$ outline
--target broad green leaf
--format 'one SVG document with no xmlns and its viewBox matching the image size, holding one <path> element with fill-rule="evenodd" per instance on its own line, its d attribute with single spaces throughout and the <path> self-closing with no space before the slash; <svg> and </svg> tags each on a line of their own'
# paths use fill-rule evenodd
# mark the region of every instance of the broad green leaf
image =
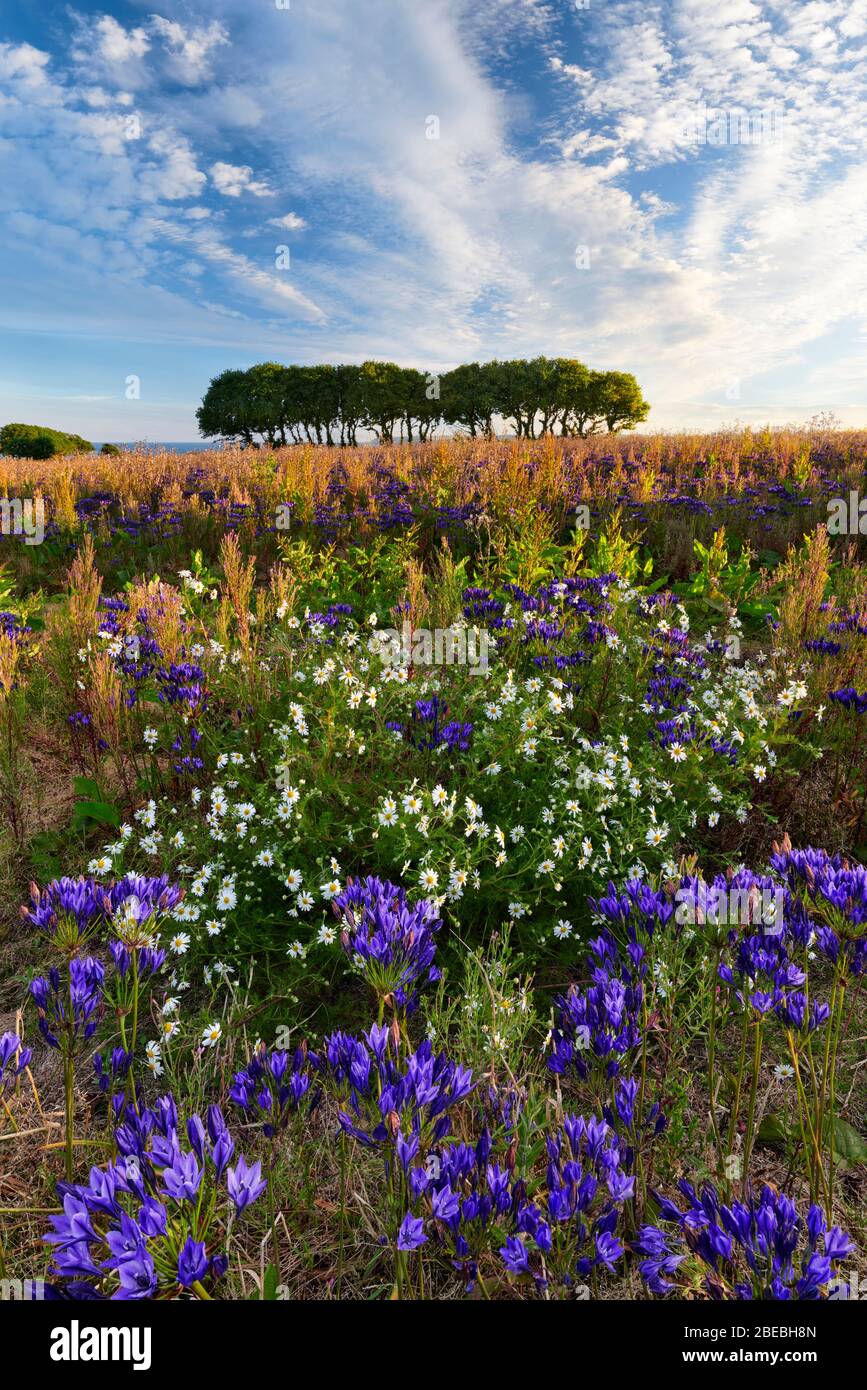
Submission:
<svg viewBox="0 0 867 1390">
<path fill-rule="evenodd" d="M 88 800 L 76 803 L 73 813 L 73 820 L 76 824 L 86 820 L 91 820 L 115 827 L 120 826 L 120 816 L 117 808 L 108 803 Z"/>
</svg>

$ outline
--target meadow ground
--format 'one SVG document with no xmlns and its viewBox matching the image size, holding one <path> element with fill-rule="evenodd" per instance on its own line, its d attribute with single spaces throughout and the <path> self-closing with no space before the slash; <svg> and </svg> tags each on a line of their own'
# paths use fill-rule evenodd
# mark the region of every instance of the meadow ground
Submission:
<svg viewBox="0 0 867 1390">
<path fill-rule="evenodd" d="M 0 496 L 33 501 L 42 536 L 3 535 L 0 631 L 0 802 L 3 866 L 0 984 L 0 1280 L 45 1282 L 49 1296 L 80 1298 L 650 1298 L 839 1297 L 867 1277 L 867 1012 L 862 995 L 867 953 L 867 512 L 866 433 L 831 430 L 517 441 L 451 440 L 408 446 L 0 461 Z"/>
</svg>

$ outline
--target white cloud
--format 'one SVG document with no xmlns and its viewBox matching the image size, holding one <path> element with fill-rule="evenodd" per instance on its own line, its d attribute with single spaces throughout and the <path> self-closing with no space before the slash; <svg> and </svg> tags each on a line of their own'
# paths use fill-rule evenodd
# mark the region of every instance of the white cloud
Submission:
<svg viewBox="0 0 867 1390">
<path fill-rule="evenodd" d="M 153 86 L 161 75 L 188 86 L 197 86 L 210 76 L 212 54 L 219 48 L 229 44 L 229 35 L 218 19 L 199 26 L 186 26 L 177 20 L 153 13 L 144 24 L 127 29 L 111 15 L 103 15 L 95 19 L 75 13 L 76 37 L 70 54 L 82 69 L 97 73 L 107 85 L 127 83 L 136 89 Z"/>
<path fill-rule="evenodd" d="M 209 58 L 213 49 L 228 44 L 229 36 L 224 27 L 217 21 L 198 28 L 186 29 L 181 24 L 158 15 L 153 15 L 150 22 L 152 31 L 162 39 L 171 56 L 174 75 L 181 81 L 192 85 L 201 81 L 209 73 Z"/>
<path fill-rule="evenodd" d="M 272 218 L 268 220 L 270 225 L 281 227 L 287 230 L 301 230 L 307 226 L 306 220 L 292 211 L 284 216 L 277 218 Z"/>
<path fill-rule="evenodd" d="M 94 26 L 97 37 L 98 55 L 109 64 L 123 64 L 130 60 L 144 56 L 150 46 L 150 39 L 145 29 L 139 27 L 127 30 L 109 14 L 98 19 Z"/>
<path fill-rule="evenodd" d="M 849 397 L 867 333 L 866 0 L 677 0 L 648 7 L 643 0 L 607 0 L 585 12 L 544 0 L 372 0 L 250 10 L 249 0 L 213 0 L 208 23 L 193 25 L 181 0 L 160 0 L 161 13 L 133 28 L 82 20 L 73 47 L 88 75 L 27 45 L 1 46 L 0 179 L 19 212 L 35 213 L 48 254 L 90 267 L 103 255 L 120 311 L 124 275 L 130 285 L 130 321 L 141 312 L 140 286 L 173 286 L 173 333 L 198 337 L 209 314 L 256 349 L 299 358 L 383 356 L 440 367 L 470 356 L 564 352 L 635 372 L 668 424 L 720 408 L 728 415 L 787 408 L 782 382 L 813 394 L 802 415 L 833 388 L 835 353 L 845 359 Z M 683 121 L 705 111 L 734 115 L 774 109 L 786 115 L 780 138 L 754 146 L 689 144 Z M 290 274 L 276 273 L 251 200 L 270 196 L 297 209 L 266 220 L 288 232 L 311 228 Z M 190 260 L 204 270 L 201 297 L 178 279 Z M 127 142 L 122 118 L 140 110 L 143 138 Z M 742 400 L 731 406 L 723 394 L 732 377 L 742 384 Z M 575 265 L 578 247 L 589 248 L 589 269 Z"/>
<path fill-rule="evenodd" d="M 256 301 L 260 306 L 279 316 L 287 313 L 294 318 L 309 322 L 323 322 L 326 316 L 323 310 L 297 287 L 286 275 L 264 267 L 232 249 L 218 233 L 201 224 L 193 230 L 156 217 L 146 224 L 146 234 L 149 239 L 157 237 L 172 243 L 181 242 L 187 252 L 191 251 L 220 270 L 238 292 Z"/>
<path fill-rule="evenodd" d="M 0 42 L 0 78 L 4 81 L 15 81 L 25 91 L 46 87 L 46 71 L 49 61 L 49 55 L 40 51 L 26 43 L 16 45 Z"/>
<path fill-rule="evenodd" d="M 238 166 L 220 161 L 211 166 L 209 172 L 214 185 L 222 195 L 235 198 L 246 192 L 258 197 L 273 196 L 273 191 L 265 181 L 255 179 L 251 166 Z"/>
</svg>

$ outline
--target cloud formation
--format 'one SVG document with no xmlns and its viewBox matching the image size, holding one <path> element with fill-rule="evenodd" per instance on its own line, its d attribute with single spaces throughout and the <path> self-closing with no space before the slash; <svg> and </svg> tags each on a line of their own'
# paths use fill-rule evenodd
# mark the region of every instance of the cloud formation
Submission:
<svg viewBox="0 0 867 1390">
<path fill-rule="evenodd" d="M 475 357 L 561 352 L 635 372 L 655 407 L 650 423 L 694 425 L 725 420 L 793 420 L 827 407 L 852 420 L 867 418 L 863 380 L 867 326 L 867 0 L 659 0 L 590 0 L 586 9 L 552 0 L 365 0 L 329 0 L 328 6 L 250 7 L 247 0 L 216 0 L 206 8 L 171 0 L 152 15 L 115 3 L 77 15 L 65 50 L 51 28 L 0 44 L 0 179 L 7 195 L 0 219 L 0 324 L 44 338 L 60 364 L 76 333 L 135 344 L 170 342 L 175 393 L 186 392 L 189 422 L 204 385 L 199 345 L 210 345 L 205 372 L 270 356 L 309 361 L 384 355 L 435 369 Z"/>
</svg>

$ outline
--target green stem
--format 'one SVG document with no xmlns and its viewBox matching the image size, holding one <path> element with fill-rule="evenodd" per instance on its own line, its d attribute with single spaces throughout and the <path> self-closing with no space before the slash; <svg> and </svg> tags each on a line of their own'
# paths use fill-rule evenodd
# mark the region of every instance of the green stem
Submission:
<svg viewBox="0 0 867 1390">
<path fill-rule="evenodd" d="M 745 1067 L 749 1020 L 749 1007 L 745 1005 L 745 1015 L 742 1033 L 742 1039 L 735 1094 L 733 1101 L 729 1124 L 727 1139 L 727 1155 L 732 1155 L 738 1119 L 739 1117 L 743 1078 Z"/>
<path fill-rule="evenodd" d="M 791 1029 L 786 1034 L 795 1075 L 799 1104 L 799 1115 L 805 1154 L 808 1159 L 808 1173 L 811 1201 L 815 1200 L 820 1182 L 827 1196 L 824 1169 L 821 1156 L 820 1142 L 814 1130 L 802 1081 L 797 1051 L 794 1044 L 794 1039 Z M 808 1128 L 811 1142 L 808 1146 L 806 1138 Z M 807 1157 L 812 1153 L 812 1158 Z"/>
<path fill-rule="evenodd" d="M 720 1159 L 720 1137 L 716 1111 L 716 1026 L 718 983 L 718 974 L 720 955 L 718 950 L 714 962 L 711 983 L 711 1005 L 708 1046 L 708 1075 L 711 1125 L 718 1164 Z"/>
<path fill-rule="evenodd" d="M 830 1021 L 835 1029 L 830 1057 L 829 1094 L 829 1109 L 828 1113 L 830 1134 L 829 1149 L 828 1193 L 826 1214 L 829 1225 L 832 1220 L 835 1154 L 836 1076 L 837 1058 L 842 1029 L 845 993 L 845 981 L 841 978 L 839 985 L 839 999 L 836 1019 L 833 1012 Z"/>
<path fill-rule="evenodd" d="M 340 1186 L 339 1209 L 339 1235 L 338 1268 L 336 1287 L 338 1301 L 341 1297 L 345 1258 L 346 1187 L 346 1140 L 345 1133 L 341 1128 L 339 1142 L 339 1178 Z"/>
<path fill-rule="evenodd" d="M 134 1062 L 137 1039 L 139 1007 L 139 983 L 138 950 L 134 948 L 131 952 L 131 964 L 133 988 L 133 996 L 130 1043 L 128 1051 L 132 1059 L 127 1075 L 126 1090 L 130 1105 L 136 1109 L 136 1095 L 134 1071 Z"/>
<path fill-rule="evenodd" d="M 65 1170 L 67 1182 L 72 1182 L 74 1174 L 74 1071 L 75 1025 L 73 1007 L 71 970 L 68 966 L 68 1016 L 66 1022 L 66 1031 L 64 1055 L 65 1132 Z"/>
<path fill-rule="evenodd" d="M 762 1051 L 763 1035 L 763 1021 L 761 1017 L 755 1024 L 755 1037 L 751 1083 L 743 1156 L 742 1189 L 746 1193 L 749 1171 L 749 1166 L 753 1142 L 755 1111 Z"/>
</svg>

